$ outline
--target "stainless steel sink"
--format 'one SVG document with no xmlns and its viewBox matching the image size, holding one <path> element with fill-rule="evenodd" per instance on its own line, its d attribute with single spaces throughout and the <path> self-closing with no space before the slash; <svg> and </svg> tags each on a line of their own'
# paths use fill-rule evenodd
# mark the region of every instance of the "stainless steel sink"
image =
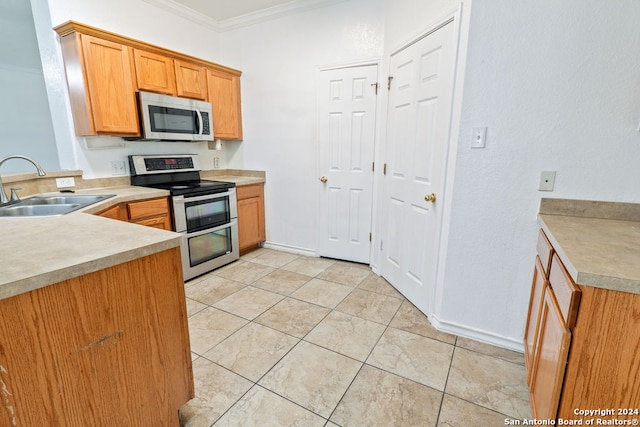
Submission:
<svg viewBox="0 0 640 427">
<path fill-rule="evenodd" d="M 55 196 L 37 196 L 26 199 L 14 204 L 7 205 L 0 207 L 0 217 L 19 217 L 50 216 L 63 215 L 85 207 L 114 196 L 115 195 L 57 195 Z"/>
<path fill-rule="evenodd" d="M 52 205 L 75 204 L 79 204 L 87 206 L 114 196 L 112 195 L 58 195 L 54 196 L 37 196 L 22 200 L 19 204 L 23 206 L 38 205 Z"/>
</svg>

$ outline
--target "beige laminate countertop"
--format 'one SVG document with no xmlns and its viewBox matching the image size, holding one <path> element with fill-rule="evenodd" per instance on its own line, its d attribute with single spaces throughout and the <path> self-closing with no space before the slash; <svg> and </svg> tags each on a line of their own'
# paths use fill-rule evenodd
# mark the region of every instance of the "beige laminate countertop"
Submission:
<svg viewBox="0 0 640 427">
<path fill-rule="evenodd" d="M 538 221 L 574 281 L 578 284 L 637 294 L 640 294 L 640 204 L 553 199 L 542 199 Z"/>
<path fill-rule="evenodd" d="M 0 229 L 3 233 L 0 248 L 0 299 L 7 298 L 161 251 L 179 246 L 181 234 L 91 215 L 98 213 L 120 203 L 169 196 L 169 191 L 128 185 L 118 185 L 109 187 L 77 189 L 74 195 L 102 195 L 113 194 L 113 197 L 66 215 L 51 217 L 0 218 Z M 265 171 L 226 170 L 201 171 L 202 178 L 233 182 L 238 186 L 265 183 Z M 81 176 L 81 171 L 62 171 L 49 174 L 51 179 L 60 176 Z M 30 179 L 33 174 L 15 176 L 13 181 L 27 180 L 27 185 L 42 182 L 38 178 Z M 58 191 L 39 195 L 59 195 Z M 92 186 L 87 181 L 81 185 Z M 128 180 L 118 179 L 119 184 Z"/>
<path fill-rule="evenodd" d="M 179 246 L 181 236 L 176 233 L 91 215 L 122 202 L 167 196 L 167 191 L 140 187 L 122 186 L 78 191 L 74 194 L 116 194 L 114 197 L 60 217 L 0 218 L 0 228 L 2 232 L 2 243 L 0 247 L 0 300 L 138 258 Z"/>
</svg>

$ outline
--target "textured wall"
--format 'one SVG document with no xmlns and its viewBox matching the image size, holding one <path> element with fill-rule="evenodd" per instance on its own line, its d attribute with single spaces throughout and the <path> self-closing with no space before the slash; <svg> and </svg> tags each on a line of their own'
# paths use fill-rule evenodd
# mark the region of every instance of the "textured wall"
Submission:
<svg viewBox="0 0 640 427">
<path fill-rule="evenodd" d="M 316 99 L 319 70 L 324 66 L 351 62 L 383 55 L 383 20 L 381 0 L 353 0 L 285 17 L 222 34 L 222 52 L 226 63 L 243 70 L 242 89 L 244 124 L 244 141 L 241 145 L 230 143 L 228 160 L 231 167 L 242 167 L 250 169 L 267 169 L 266 201 L 267 239 L 271 243 L 315 251 L 319 189 L 317 156 Z"/>
<path fill-rule="evenodd" d="M 547 0 L 535 2 L 498 1 L 474 1 L 472 9 L 462 117 L 456 167 L 445 277 L 441 285 L 442 303 L 437 315 L 443 322 L 471 330 L 507 345 L 520 346 L 527 309 L 537 230 L 536 216 L 540 197 L 551 197 L 640 202 L 640 135 L 637 130 L 640 119 L 640 34 L 637 30 L 640 3 L 632 0 L 620 0 L 604 3 L 595 0 L 558 2 Z M 542 170 L 557 170 L 555 190 L 552 194 L 537 191 L 539 177 Z M 487 126 L 487 148 L 482 150 L 469 149 L 472 127 Z"/>
</svg>

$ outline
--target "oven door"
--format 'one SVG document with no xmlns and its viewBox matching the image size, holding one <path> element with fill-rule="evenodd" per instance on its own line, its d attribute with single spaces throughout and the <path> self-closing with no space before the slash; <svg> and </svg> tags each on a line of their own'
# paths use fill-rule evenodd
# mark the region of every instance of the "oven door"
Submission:
<svg viewBox="0 0 640 427">
<path fill-rule="evenodd" d="M 184 278 L 186 280 L 205 273 L 238 259 L 239 257 L 237 220 L 233 219 L 230 223 L 213 228 L 193 233 L 183 233 L 181 245 L 181 250 Z"/>
<path fill-rule="evenodd" d="M 190 197 L 182 195 L 172 197 L 176 231 L 190 233 L 208 229 L 229 223 L 232 219 L 237 218 L 237 205 L 235 188 L 232 188 L 227 191 L 221 193 L 211 194 L 203 196 Z"/>
</svg>

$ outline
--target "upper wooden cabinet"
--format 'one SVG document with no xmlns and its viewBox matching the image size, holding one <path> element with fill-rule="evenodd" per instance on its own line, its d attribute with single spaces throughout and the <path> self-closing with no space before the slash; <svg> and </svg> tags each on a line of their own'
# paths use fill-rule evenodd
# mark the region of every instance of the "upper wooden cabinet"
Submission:
<svg viewBox="0 0 640 427">
<path fill-rule="evenodd" d="M 134 49 L 135 66 L 135 70 L 137 82 L 137 89 L 152 92 L 176 96 L 176 78 L 174 73 L 173 60 L 163 55 L 153 53 L 138 49 Z"/>
<path fill-rule="evenodd" d="M 242 139 L 241 100 L 240 95 L 240 71 L 184 54 L 75 22 L 69 21 L 53 29 L 60 35 L 76 131 L 78 135 L 140 136 L 136 98 L 136 91 L 141 90 L 208 101 L 213 105 L 214 138 L 238 140 Z"/>
<path fill-rule="evenodd" d="M 64 57 L 76 135 L 140 135 L 134 84 L 133 65 L 133 53 L 131 48 L 125 45 L 84 34 L 72 33 L 61 37 L 61 45 Z"/>
<path fill-rule="evenodd" d="M 239 76 L 217 70 L 207 69 L 208 101 L 212 103 L 212 108 L 214 131 L 214 136 L 221 139 L 238 140 L 242 140 L 242 120 L 241 111 L 240 80 Z"/>
<path fill-rule="evenodd" d="M 207 98 L 206 73 L 205 68 L 197 64 L 176 59 L 174 60 L 175 68 L 175 74 L 177 86 L 177 96 L 202 100 L 206 100 Z"/>
</svg>

